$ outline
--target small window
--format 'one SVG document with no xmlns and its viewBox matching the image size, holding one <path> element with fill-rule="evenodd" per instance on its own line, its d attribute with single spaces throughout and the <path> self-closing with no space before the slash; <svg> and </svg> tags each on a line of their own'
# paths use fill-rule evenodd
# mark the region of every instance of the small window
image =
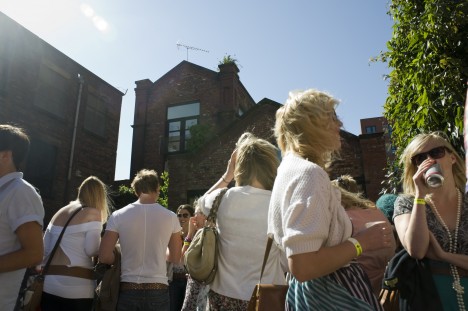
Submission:
<svg viewBox="0 0 468 311">
<path fill-rule="evenodd" d="M 67 92 L 69 89 L 69 80 L 47 66 L 43 65 L 40 67 L 38 86 L 35 98 L 34 105 L 35 105 L 61 118 L 65 118 L 68 97 Z"/>
<path fill-rule="evenodd" d="M 84 128 L 89 131 L 97 135 L 102 137 L 106 137 L 106 103 L 101 99 L 91 94 L 89 94 L 87 99 L 85 115 L 84 120 Z"/>
<path fill-rule="evenodd" d="M 365 128 L 366 134 L 368 134 L 376 133 L 376 126 L 368 126 Z"/>
</svg>

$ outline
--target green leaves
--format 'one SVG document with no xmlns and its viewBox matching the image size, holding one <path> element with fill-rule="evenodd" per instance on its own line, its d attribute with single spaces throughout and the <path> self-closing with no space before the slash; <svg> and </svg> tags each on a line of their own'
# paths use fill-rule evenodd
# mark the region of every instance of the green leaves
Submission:
<svg viewBox="0 0 468 311">
<path fill-rule="evenodd" d="M 444 131 L 449 137 L 460 152 L 464 152 L 462 139 L 463 127 L 464 99 L 468 77 L 468 1 L 440 0 L 393 0 L 390 5 L 389 15 L 393 17 L 394 22 L 392 39 L 387 44 L 388 51 L 382 52 L 378 58 L 380 61 L 387 62 L 391 70 L 389 76 L 389 95 L 384 106 L 384 114 L 392 126 L 392 142 L 397 148 L 397 158 L 416 133 L 438 130 Z M 389 180 L 396 181 L 397 165 L 389 165 Z"/>
</svg>

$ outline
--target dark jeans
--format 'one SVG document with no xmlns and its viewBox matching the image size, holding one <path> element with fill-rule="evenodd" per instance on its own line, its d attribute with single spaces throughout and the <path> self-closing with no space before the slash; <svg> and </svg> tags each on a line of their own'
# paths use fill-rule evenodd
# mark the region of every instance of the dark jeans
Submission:
<svg viewBox="0 0 468 311">
<path fill-rule="evenodd" d="M 41 301 L 41 310 L 44 311 L 88 311 L 92 310 L 93 304 L 93 298 L 71 299 L 65 298 L 47 293 L 43 291 Z"/>
<path fill-rule="evenodd" d="M 161 311 L 169 311 L 169 298 L 168 289 L 158 289 L 154 290 L 127 290 L 119 292 L 119 297 L 117 305 L 117 311 L 154 311 L 152 310 Z"/>
<path fill-rule="evenodd" d="M 170 306 L 170 311 L 180 311 L 182 308 L 184 302 L 186 289 L 187 285 L 187 279 L 173 279 L 169 284 Z"/>
</svg>

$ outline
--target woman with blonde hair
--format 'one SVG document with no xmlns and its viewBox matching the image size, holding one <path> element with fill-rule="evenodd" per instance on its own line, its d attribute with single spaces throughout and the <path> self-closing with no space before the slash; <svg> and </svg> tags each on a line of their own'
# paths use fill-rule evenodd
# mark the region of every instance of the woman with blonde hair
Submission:
<svg viewBox="0 0 468 311">
<path fill-rule="evenodd" d="M 361 267 L 354 259 L 364 252 L 391 247 L 392 232 L 390 227 L 383 223 L 376 224 L 352 235 L 352 224 L 341 204 L 340 190 L 332 186 L 326 169 L 331 161 L 331 155 L 339 150 L 341 146 L 340 129 L 342 125 L 335 112 L 338 101 L 331 96 L 318 90 L 311 89 L 303 92 L 291 93 L 286 103 L 276 112 L 275 135 L 283 156 L 274 185 L 270 202 L 268 231 L 278 245 L 286 252 L 291 278 L 286 300 L 287 310 L 382 310 Z"/>
<path fill-rule="evenodd" d="M 395 200 L 394 221 L 401 243 L 411 256 L 418 259 L 429 258 L 433 279 L 444 309 L 451 310 L 465 310 L 468 303 L 468 199 L 462 195 L 466 182 L 464 161 L 449 142 L 442 132 L 430 132 L 416 135 L 401 154 L 400 162 L 404 167 L 402 180 L 404 193 Z M 438 165 L 443 181 L 438 187 L 431 187 L 426 180 L 425 176 L 427 171 L 434 165 Z"/>
<path fill-rule="evenodd" d="M 41 309 L 45 311 L 50 310 L 91 310 L 94 296 L 95 282 L 92 271 L 93 265 L 93 258 L 98 254 L 103 223 L 106 222 L 109 212 L 109 202 L 106 185 L 98 178 L 93 175 L 84 180 L 78 189 L 77 199 L 59 210 L 52 218 L 45 232 L 44 239 L 45 255 L 43 263 L 46 262 L 66 222 L 77 209 L 81 209 L 71 221 L 65 231 L 58 248 L 53 257 L 47 274 L 45 278 L 44 287 L 41 303 Z"/>
<path fill-rule="evenodd" d="M 199 201 L 205 215 L 209 215 L 209 211 L 221 188 L 228 186 L 234 178 L 236 184 L 225 193 L 220 204 L 217 215 L 217 228 L 219 236 L 219 243 L 218 270 L 214 279 L 210 286 L 208 296 L 209 310 L 214 311 L 246 310 L 253 291 L 260 278 L 260 272 L 267 240 L 267 223 L 268 208 L 271 192 L 279 163 L 277 149 L 272 144 L 249 133 L 245 133 L 239 139 L 235 150 L 232 154 L 226 171 L 221 178 Z M 281 265 L 281 255 L 279 250 L 275 245 L 271 250 L 262 281 L 271 284 L 285 284 L 284 270 Z"/>
</svg>

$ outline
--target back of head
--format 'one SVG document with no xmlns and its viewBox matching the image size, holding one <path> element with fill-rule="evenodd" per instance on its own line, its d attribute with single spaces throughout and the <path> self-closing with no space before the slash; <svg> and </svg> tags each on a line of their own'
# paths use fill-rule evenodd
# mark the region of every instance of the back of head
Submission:
<svg viewBox="0 0 468 311">
<path fill-rule="evenodd" d="M 266 140 L 260 139 L 249 133 L 247 133 L 242 135 L 237 144 L 237 156 L 234 177 L 238 186 L 251 185 L 255 178 L 266 190 L 271 190 L 277 173 L 277 169 L 279 165 L 278 153 L 278 149 Z"/>
<path fill-rule="evenodd" d="M 26 157 L 29 150 L 30 141 L 26 133 L 21 128 L 6 124 L 0 124 L 0 151 L 11 151 L 12 153 L 13 161 L 17 171 L 22 169 L 22 165 Z"/>
<path fill-rule="evenodd" d="M 382 194 L 376 202 L 376 206 L 381 210 L 389 221 L 393 224 L 394 203 L 398 195 L 394 194 Z"/>
<path fill-rule="evenodd" d="M 84 180 L 78 189 L 78 201 L 85 207 L 92 207 L 98 209 L 101 213 L 101 217 L 102 223 L 106 221 L 109 214 L 109 201 L 107 189 L 106 185 L 98 178 L 94 176 L 90 176 Z"/>
<path fill-rule="evenodd" d="M 159 178 L 157 172 L 153 170 L 141 169 L 136 175 L 131 184 L 131 186 L 135 192 L 138 197 L 143 193 L 147 194 L 159 191 Z"/>
<path fill-rule="evenodd" d="M 442 132 L 436 131 L 438 132 L 423 133 L 416 135 L 406 147 L 400 157 L 400 164 L 404 166 L 404 170 L 402 178 L 403 191 L 408 194 L 414 195 L 416 190 L 412 178 L 417 170 L 417 166 L 411 162 L 412 157 L 421 152 L 425 145 L 430 142 L 436 142 L 438 146 L 444 146 L 451 153 L 455 156 L 456 160 L 452 167 L 452 171 L 456 186 L 456 187 L 462 191 L 465 187 L 466 182 L 465 167 L 465 162 L 460 156 L 451 144 L 445 134 Z"/>
<path fill-rule="evenodd" d="M 332 117 L 336 118 L 335 109 L 338 104 L 337 100 L 328 94 L 314 89 L 311 89 L 306 91 L 291 93 L 284 106 L 279 109 L 276 114 L 276 120 L 274 132 L 279 146 L 282 151 L 291 150 L 303 157 L 323 166 L 330 160 L 331 153 L 335 151 L 336 146 L 333 139 L 331 139 L 333 134 L 330 130 L 330 121 Z"/>
<path fill-rule="evenodd" d="M 359 189 L 358 185 L 356 181 L 352 176 L 348 175 L 343 175 L 332 181 L 334 184 L 350 192 L 354 193 L 358 193 Z"/>
</svg>

